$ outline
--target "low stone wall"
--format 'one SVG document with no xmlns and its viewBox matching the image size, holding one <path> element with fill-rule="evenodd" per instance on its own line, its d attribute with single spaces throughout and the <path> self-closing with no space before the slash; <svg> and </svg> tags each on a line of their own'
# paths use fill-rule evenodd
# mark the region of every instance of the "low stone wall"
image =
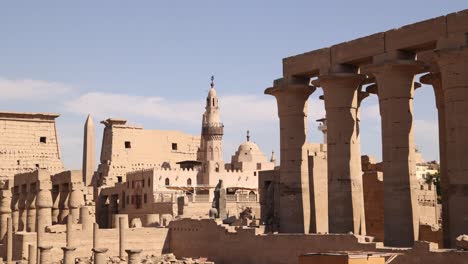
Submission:
<svg viewBox="0 0 468 264">
<path fill-rule="evenodd" d="M 255 234 L 255 229 L 240 229 L 236 232 L 228 232 L 226 228 L 218 225 L 215 221 L 208 219 L 197 220 L 191 219 L 184 219 L 176 221 L 172 221 L 169 226 L 170 232 L 170 249 L 178 258 L 187 257 L 206 257 L 210 260 L 220 264 L 227 263 L 259 264 L 282 263 L 287 264 L 296 263 L 299 255 L 315 251 L 376 251 L 376 243 L 358 243 L 364 238 L 351 235 L 342 234 L 332 235 L 326 235 L 310 234 L 306 235 L 298 234 Z"/>
<path fill-rule="evenodd" d="M 126 230 L 126 248 L 131 249 L 142 249 L 144 255 L 149 255 L 153 254 L 158 256 L 169 251 L 168 228 L 130 228 Z M 92 230 L 85 231 L 77 230 L 73 234 L 73 247 L 77 248 L 75 252 L 75 257 L 88 257 L 92 256 L 93 238 Z M 13 260 L 27 259 L 28 253 L 28 244 L 36 245 L 36 233 L 30 232 L 19 232 L 14 235 Z M 99 242 L 98 247 L 108 248 L 106 256 L 118 256 L 119 252 L 119 229 L 99 229 Z M 42 244 L 46 246 L 52 246 L 52 261 L 60 261 L 63 257 L 63 252 L 61 248 L 66 246 L 66 233 L 46 233 Z M 5 259 L 7 256 L 1 256 Z M 3 247 L 1 252 L 4 252 Z"/>
</svg>

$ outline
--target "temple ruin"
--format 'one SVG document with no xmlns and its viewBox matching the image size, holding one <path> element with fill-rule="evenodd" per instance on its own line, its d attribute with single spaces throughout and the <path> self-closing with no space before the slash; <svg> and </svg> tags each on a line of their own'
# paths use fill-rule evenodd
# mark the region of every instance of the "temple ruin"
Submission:
<svg viewBox="0 0 468 264">
<path fill-rule="evenodd" d="M 95 157 L 95 126 L 91 115 L 85 120 L 82 170 L 66 170 L 61 162 L 55 122 L 57 114 L 0 112 L 0 263 L 175 263 L 315 263 L 382 263 L 401 264 L 424 263 L 468 263 L 468 178 L 467 172 L 468 159 L 468 10 L 450 14 L 283 59 L 283 75 L 264 91 L 276 99 L 279 122 L 281 151 L 278 165 L 274 153 L 268 158 L 255 142 L 249 132 L 227 163 L 223 158 L 223 138 L 226 128 L 222 122 L 222 97 L 217 95 L 213 78 L 204 105 L 200 135 L 191 135 L 180 131 L 150 130 L 128 124 L 126 119 L 108 118 L 103 121 L 103 136 L 99 161 Z M 414 92 L 421 83 L 432 86 L 438 111 L 440 163 L 424 162 L 414 143 L 413 104 Z M 378 97 L 382 129 L 382 162 L 361 152 L 361 102 L 370 96 Z M 323 92 L 326 116 L 318 120 L 325 142 L 307 142 L 307 108 L 310 94 Z M 424 181 L 424 172 L 441 174 L 441 197 L 437 194 L 435 184 Z"/>
</svg>

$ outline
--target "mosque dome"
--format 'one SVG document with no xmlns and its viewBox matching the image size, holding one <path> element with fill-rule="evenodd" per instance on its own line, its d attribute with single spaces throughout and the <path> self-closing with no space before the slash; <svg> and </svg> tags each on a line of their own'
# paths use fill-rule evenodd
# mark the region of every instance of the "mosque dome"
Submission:
<svg viewBox="0 0 468 264">
<path fill-rule="evenodd" d="M 243 143 L 239 146 L 238 151 L 239 153 L 252 152 L 261 152 L 257 144 L 249 141 Z"/>
<path fill-rule="evenodd" d="M 239 146 L 237 151 L 234 156 L 234 160 L 232 161 L 241 162 L 255 162 L 253 163 L 262 162 L 267 162 L 267 160 L 265 156 L 262 152 L 259 147 L 256 143 L 250 141 L 250 135 L 248 130 L 247 133 L 247 141 L 243 143 Z"/>
</svg>

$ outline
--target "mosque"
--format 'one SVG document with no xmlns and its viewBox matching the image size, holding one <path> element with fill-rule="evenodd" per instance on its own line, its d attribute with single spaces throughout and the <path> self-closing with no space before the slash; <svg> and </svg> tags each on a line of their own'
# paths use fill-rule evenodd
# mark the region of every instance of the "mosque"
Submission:
<svg viewBox="0 0 468 264">
<path fill-rule="evenodd" d="M 177 131 L 145 130 L 140 127 L 127 125 L 126 120 L 116 119 L 108 119 L 102 122 L 105 126 L 104 130 L 100 163 L 92 180 L 97 189 L 98 196 L 96 209 L 100 217 L 99 221 L 101 226 L 111 226 L 115 215 L 128 214 L 130 219 L 139 218 L 143 220 L 145 226 L 149 226 L 156 215 L 164 215 L 168 218 L 179 215 L 198 217 L 207 216 L 211 207 L 215 188 L 221 181 L 227 192 L 227 202 L 228 214 L 236 215 L 247 207 L 251 208 L 259 214 L 258 191 L 258 176 L 261 171 L 270 171 L 275 169 L 274 152 L 269 160 L 263 153 L 257 144 L 251 141 L 249 131 L 247 131 L 246 141 L 240 145 L 228 164 L 223 161 L 223 142 L 224 126 L 220 118 L 220 105 L 212 77 L 211 87 L 207 96 L 200 137 L 190 135 Z M 88 130 L 92 122 L 89 117 L 85 130 Z"/>
</svg>

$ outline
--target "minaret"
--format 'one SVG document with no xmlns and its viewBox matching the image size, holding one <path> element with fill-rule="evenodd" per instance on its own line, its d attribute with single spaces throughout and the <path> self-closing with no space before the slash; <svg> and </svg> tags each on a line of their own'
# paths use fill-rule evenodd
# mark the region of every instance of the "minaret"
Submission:
<svg viewBox="0 0 468 264">
<path fill-rule="evenodd" d="M 197 156 L 199 161 L 203 162 L 203 176 L 200 183 L 203 184 L 210 184 L 209 179 L 209 173 L 216 173 L 224 170 L 224 164 L 222 154 L 222 139 L 224 126 L 220 121 L 219 106 L 219 102 L 214 85 L 214 78 L 212 75 L 211 80 L 211 87 L 208 93 L 206 100 L 205 113 L 204 111 L 203 117 L 200 149 Z"/>
<path fill-rule="evenodd" d="M 315 121 L 319 122 L 318 130 L 322 132 L 323 134 L 323 144 L 327 144 L 327 120 L 326 118 L 322 118 Z"/>
<path fill-rule="evenodd" d="M 274 163 L 276 166 L 276 159 L 274 151 L 272 151 L 271 158 L 270 157 L 270 162 Z"/>
<path fill-rule="evenodd" d="M 91 115 L 88 115 L 84 128 L 84 133 L 83 156 L 83 166 L 82 170 L 83 176 L 83 181 L 86 186 L 90 185 L 95 169 L 95 129 L 93 121 Z"/>
</svg>

